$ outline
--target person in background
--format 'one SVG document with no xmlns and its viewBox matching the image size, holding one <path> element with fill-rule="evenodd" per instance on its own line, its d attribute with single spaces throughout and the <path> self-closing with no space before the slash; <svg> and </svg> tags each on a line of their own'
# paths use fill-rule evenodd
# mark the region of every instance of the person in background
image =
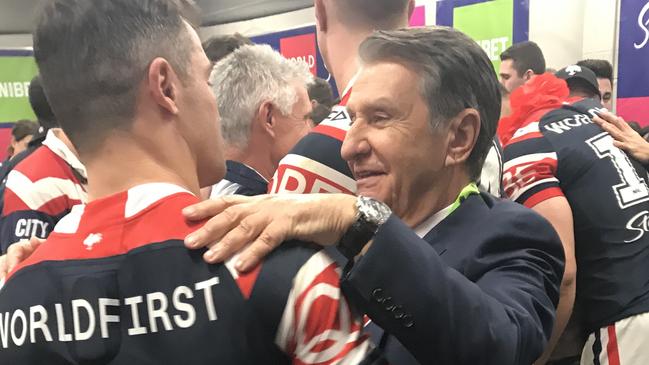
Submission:
<svg viewBox="0 0 649 365">
<path fill-rule="evenodd" d="M 535 75 L 540 75 L 546 72 L 546 62 L 542 51 L 537 44 L 531 41 L 527 41 L 512 45 L 500 55 L 501 62 L 499 72 L 501 82 L 510 94 L 512 92 L 527 82 Z"/>
<path fill-rule="evenodd" d="M 600 93 L 595 75 L 585 67 L 573 65 L 560 70 L 557 74 L 568 81 L 560 80 L 549 74 L 538 76 L 512 94 L 513 120 L 510 124 L 519 128 L 505 145 L 505 163 L 504 186 L 508 197 L 535 210 L 550 221 L 561 237 L 566 256 L 566 265 L 553 340 L 558 340 L 570 315 L 575 297 L 586 332 L 590 334 L 581 354 L 581 364 L 647 364 L 649 357 L 645 341 L 648 336 L 649 310 L 649 236 L 642 227 L 649 209 L 649 189 L 645 167 L 617 148 L 610 134 L 593 122 L 598 120 L 597 115 L 606 115 L 606 110 L 599 101 Z M 553 348 L 552 342 L 545 353 Z M 513 102 L 520 98 L 520 105 Z"/>
<path fill-rule="evenodd" d="M 214 36 L 203 42 L 202 46 L 208 58 L 212 63 L 214 65 L 240 47 L 246 45 L 253 45 L 254 43 L 248 38 L 238 33 L 227 35 Z M 210 197 L 212 190 L 212 186 L 201 188 L 201 196 L 204 200 Z"/>
<path fill-rule="evenodd" d="M 59 220 L 69 212 L 73 206 L 85 202 L 87 197 L 84 186 L 87 182 L 85 168 L 78 158 L 74 147 L 60 127 L 47 99 L 39 75 L 30 82 L 29 93 L 30 103 L 40 125 L 37 133 L 27 149 L 10 162 L 17 161 L 10 166 L 3 166 L 4 178 L 0 187 L 0 206 L 2 210 L 0 217 L 0 253 L 6 253 L 12 245 L 22 240 L 27 240 L 33 237 L 46 238 Z"/>
<path fill-rule="evenodd" d="M 32 139 L 34 135 L 38 132 L 38 124 L 32 121 L 28 120 L 19 120 L 13 125 L 11 132 L 11 137 L 10 144 L 8 148 L 8 158 L 13 159 L 17 155 L 21 153 L 27 149 L 29 143 Z"/>
<path fill-rule="evenodd" d="M 613 78 L 613 67 L 610 61 L 598 59 L 588 59 L 577 62 L 576 65 L 589 68 L 590 70 L 594 72 L 597 78 L 599 92 L 601 93 L 602 105 L 610 111 L 613 111 L 613 100 L 612 96 Z"/>
<path fill-rule="evenodd" d="M 282 159 L 270 185 L 270 193 L 342 192 L 352 194 L 356 191 L 356 183 L 350 170 L 339 154 L 345 134 L 351 123 L 346 107 L 347 102 L 351 95 L 359 67 L 357 50 L 362 41 L 376 30 L 388 30 L 408 27 L 409 17 L 414 8 L 414 0 L 315 0 L 316 24 L 318 46 L 326 66 L 336 81 L 340 98 L 340 104 L 333 107 L 331 113 L 293 148 L 286 157 Z"/>
<path fill-rule="evenodd" d="M 311 127 L 308 117 L 313 109 L 307 93 L 307 85 L 311 83 L 312 77 L 305 65 L 287 60 L 268 45 L 243 45 L 226 57 L 216 63 L 213 73 L 212 86 L 217 97 L 219 111 L 221 115 L 221 128 L 225 143 L 225 156 L 227 167 L 226 177 L 212 188 L 211 197 L 234 194 L 247 195 L 259 195 L 267 192 L 268 184 L 280 161 L 299 140 L 308 133 Z"/>
<path fill-rule="evenodd" d="M 208 265 L 200 261 L 200 253 L 187 251 L 181 239 L 201 225 L 186 223 L 180 209 L 196 201 L 200 186 L 216 183 L 226 173 L 217 102 L 209 81 L 213 66 L 202 49 L 195 28 L 188 23 L 196 18 L 185 12 L 194 2 L 173 0 L 50 0 L 44 7 L 34 33 L 34 52 L 52 108 L 89 169 L 89 204 L 77 206 L 28 260 L 10 274 L 0 293 L 0 323 L 22 323 L 23 334 L 32 329 L 30 339 L 2 330 L 1 364 L 197 364 L 360 364 L 369 349 L 369 342 L 361 332 L 361 317 L 352 313 L 338 286 L 339 274 L 334 263 L 309 244 L 296 242 L 262 263 L 254 273 L 239 274 L 229 265 Z M 96 45 L 95 52 L 84 52 Z"/>
<path fill-rule="evenodd" d="M 243 45 L 250 45 L 254 44 L 250 39 L 238 33 L 236 33 L 229 35 L 224 35 L 211 37 L 202 44 L 204 50 L 209 60 L 215 64 Z"/>
<path fill-rule="evenodd" d="M 602 99 L 601 96 L 597 78 L 594 72 L 585 66 L 571 65 L 562 69 L 555 73 L 555 76 L 565 81 L 569 90 L 569 98 L 578 99 L 576 98 L 589 99 L 593 99 L 601 104 Z"/>
<path fill-rule="evenodd" d="M 319 78 L 314 78 L 312 83 L 309 84 L 308 89 L 309 99 L 310 97 L 313 109 L 310 118 L 315 126 L 316 125 L 320 124 L 324 119 L 328 117 L 333 107 L 337 102 L 335 98 L 330 84 L 326 80 Z"/>
</svg>

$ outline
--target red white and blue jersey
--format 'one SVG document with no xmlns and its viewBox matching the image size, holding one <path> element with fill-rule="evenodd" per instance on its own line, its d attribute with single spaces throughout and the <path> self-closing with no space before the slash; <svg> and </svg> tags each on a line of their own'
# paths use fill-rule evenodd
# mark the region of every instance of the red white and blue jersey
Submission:
<svg viewBox="0 0 649 365">
<path fill-rule="evenodd" d="M 6 253 L 9 246 L 21 240 L 33 237 L 46 238 L 54 228 L 58 221 L 70 211 L 73 206 L 86 201 L 87 197 L 84 187 L 80 179 L 85 178 L 85 169 L 69 148 L 56 136 L 54 131 L 50 130 L 42 146 L 18 164 L 8 175 L 5 187 L 0 228 L 0 246 L 2 253 Z"/>
<path fill-rule="evenodd" d="M 538 112 L 527 120 L 513 136 L 504 149 L 505 162 L 503 183 L 507 196 L 529 208 L 554 197 L 565 196 L 572 210 L 577 264 L 577 300 L 585 313 L 585 325 L 592 331 L 633 315 L 649 311 L 649 210 L 649 177 L 644 167 L 621 150 L 614 146 L 612 137 L 593 122 L 591 117 L 603 109 L 600 103 L 591 99 L 576 99 L 557 109 Z"/>
<path fill-rule="evenodd" d="M 339 193 L 356 194 L 356 183 L 347 163 L 341 158 L 341 149 L 345 136 L 351 125 L 351 119 L 347 110 L 346 106 L 351 94 L 356 75 L 343 93 L 340 104 L 333 107 L 330 115 L 298 142 L 289 153 L 280 162 L 272 180 L 269 185 L 269 193 Z"/>
<path fill-rule="evenodd" d="M 175 184 L 154 183 L 142 185 L 112 196 L 74 207 L 71 213 L 60 221 L 46 242 L 11 274 L 0 292 L 0 363 L 5 364 L 267 364 L 359 364 L 368 352 L 369 342 L 361 332 L 361 321 L 351 311 L 339 289 L 340 270 L 327 255 L 313 247 L 296 242 L 284 244 L 251 273 L 239 274 L 233 267 L 234 259 L 224 264 L 208 265 L 202 261 L 203 251 L 190 251 L 184 247 L 183 238 L 201 225 L 186 223 L 180 210 L 200 200 Z"/>
</svg>

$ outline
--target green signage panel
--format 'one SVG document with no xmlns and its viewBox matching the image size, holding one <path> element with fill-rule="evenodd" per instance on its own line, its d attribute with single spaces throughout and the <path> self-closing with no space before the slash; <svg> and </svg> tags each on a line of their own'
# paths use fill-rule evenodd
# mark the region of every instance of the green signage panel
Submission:
<svg viewBox="0 0 649 365">
<path fill-rule="evenodd" d="M 486 2 L 458 7 L 454 8 L 453 21 L 453 26 L 470 36 L 481 45 L 493 63 L 496 70 L 498 70 L 500 63 L 500 54 L 506 49 L 513 44 L 514 0 L 494 0 Z"/>
<path fill-rule="evenodd" d="M 38 73 L 37 66 L 33 57 L 25 56 L 8 56 L 4 57 L 0 57 L 0 123 L 14 122 L 21 119 L 25 119 L 36 120 L 29 103 L 28 94 L 28 90 L 29 84 L 33 77 Z"/>
</svg>

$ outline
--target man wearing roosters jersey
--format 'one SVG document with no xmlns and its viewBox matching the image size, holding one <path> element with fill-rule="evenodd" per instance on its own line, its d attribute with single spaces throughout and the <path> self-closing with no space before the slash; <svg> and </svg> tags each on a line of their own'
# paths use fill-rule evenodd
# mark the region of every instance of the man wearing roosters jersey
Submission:
<svg viewBox="0 0 649 365">
<path fill-rule="evenodd" d="M 293 242 L 248 273 L 240 275 L 230 262 L 217 265 L 204 264 L 199 251 L 186 250 L 182 239 L 200 225 L 187 223 L 180 210 L 198 201 L 199 189 L 223 178 L 225 170 L 217 104 L 209 83 L 212 66 L 203 51 L 196 31 L 189 23 L 191 2 L 174 0 L 107 0 L 93 3 L 85 0 L 49 0 L 44 7 L 34 34 L 35 55 L 52 108 L 87 167 L 89 204 L 76 206 L 57 226 L 44 244 L 9 274 L 0 294 L 0 363 L 5 364 L 319 364 L 361 364 L 368 352 L 369 342 L 361 333 L 362 321 L 353 314 L 339 290 L 339 270 L 329 257 L 305 243 Z"/>
<path fill-rule="evenodd" d="M 359 67 L 357 51 L 361 42 L 376 30 L 389 30 L 407 27 L 409 17 L 414 7 L 414 0 L 316 0 L 315 5 L 318 46 L 326 66 L 336 81 L 341 101 L 338 106 L 334 106 L 330 115 L 299 142 L 281 162 L 269 186 L 270 193 L 297 193 L 342 192 L 352 194 L 356 192 L 356 185 L 348 166 L 341 156 L 341 146 L 351 122 L 346 108 Z"/>
<path fill-rule="evenodd" d="M 0 227 L 0 247 L 2 253 L 6 253 L 9 246 L 19 241 L 33 237 L 46 238 L 54 228 L 57 222 L 70 211 L 73 206 L 86 201 L 85 182 L 86 170 L 79 160 L 74 149 L 63 131 L 59 128 L 53 128 L 48 131 L 42 145 L 17 165 L 8 175 L 3 193 L 2 217 Z"/>
<path fill-rule="evenodd" d="M 338 106 L 334 106 L 329 116 L 304 137 L 281 162 L 269 186 L 269 193 L 342 193 L 354 194 L 356 190 L 356 183 L 347 164 L 341 157 L 342 143 L 351 123 L 346 106 L 351 95 L 359 67 L 357 51 L 361 42 L 376 30 L 393 30 L 407 27 L 409 18 L 415 6 L 414 0 L 316 0 L 315 5 L 318 46 L 326 66 L 336 81 L 341 100 Z M 495 195 L 500 196 L 502 168 L 501 148 L 498 142 L 494 141 L 479 182 L 480 187 Z"/>
<path fill-rule="evenodd" d="M 567 80 L 570 91 L 568 101 L 553 108 L 534 111 L 518 124 L 519 128 L 505 145 L 505 164 L 504 185 L 506 193 L 510 198 L 538 211 L 554 225 L 562 239 L 567 257 L 576 260 L 577 283 L 576 302 L 583 312 L 584 323 L 590 335 L 581 355 L 581 364 L 646 364 L 649 360 L 646 339 L 649 335 L 649 241 L 649 197 L 648 176 L 642 165 L 614 146 L 612 137 L 592 121 L 594 117 L 605 110 L 600 103 L 596 83 L 585 82 L 588 70 L 582 70 L 577 66 L 570 66 L 557 74 Z"/>
</svg>

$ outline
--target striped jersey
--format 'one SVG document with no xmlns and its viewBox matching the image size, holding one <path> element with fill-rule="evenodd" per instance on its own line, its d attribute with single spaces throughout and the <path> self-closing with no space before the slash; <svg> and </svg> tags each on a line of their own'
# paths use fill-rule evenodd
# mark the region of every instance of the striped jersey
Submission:
<svg viewBox="0 0 649 365">
<path fill-rule="evenodd" d="M 71 213 L 60 221 L 44 245 L 11 273 L 0 293 L 0 363 L 5 364 L 289 364 L 358 364 L 369 350 L 369 342 L 361 332 L 361 321 L 352 313 L 339 288 L 340 271 L 327 255 L 312 247 L 296 242 L 284 244 L 251 273 L 239 274 L 233 267 L 234 259 L 224 264 L 208 265 L 202 261 L 203 251 L 190 251 L 184 247 L 183 238 L 201 225 L 186 222 L 181 213 L 181 209 L 200 200 L 176 185 L 161 183 L 139 185 L 122 193 L 74 207 Z"/>
<path fill-rule="evenodd" d="M 358 75 L 358 73 L 350 82 L 343 94 L 340 104 L 333 107 L 330 115 L 297 143 L 288 155 L 282 159 L 269 185 L 269 193 L 340 193 L 355 194 L 357 187 L 355 181 L 347 163 L 341 156 L 341 150 L 343 142 L 352 122 L 346 107 L 348 101 L 351 96 L 353 84 Z M 480 188 L 496 196 L 501 196 L 502 158 L 502 153 L 499 142 L 495 138 L 482 170 L 479 183 Z"/>
<path fill-rule="evenodd" d="M 42 145 L 17 165 L 8 175 L 4 192 L 4 205 L 2 209 L 2 217 L 0 221 L 0 249 L 5 254 L 10 245 L 24 239 L 28 239 L 34 236 L 41 238 L 46 238 L 60 219 L 71 211 L 73 206 L 86 201 L 87 195 L 81 180 L 86 177 L 85 169 L 71 150 L 56 136 L 55 131 L 50 130 Z"/>
<path fill-rule="evenodd" d="M 504 149 L 504 186 L 507 196 L 529 208 L 554 197 L 565 196 L 573 213 L 577 272 L 577 301 L 584 311 L 585 326 L 592 331 L 633 315 L 649 311 L 649 192 L 647 172 L 642 165 L 614 146 L 612 137 L 593 122 L 591 118 L 603 109 L 600 103 L 591 99 L 571 99 L 559 108 L 539 111 L 530 116 L 520 127 Z"/>
</svg>

